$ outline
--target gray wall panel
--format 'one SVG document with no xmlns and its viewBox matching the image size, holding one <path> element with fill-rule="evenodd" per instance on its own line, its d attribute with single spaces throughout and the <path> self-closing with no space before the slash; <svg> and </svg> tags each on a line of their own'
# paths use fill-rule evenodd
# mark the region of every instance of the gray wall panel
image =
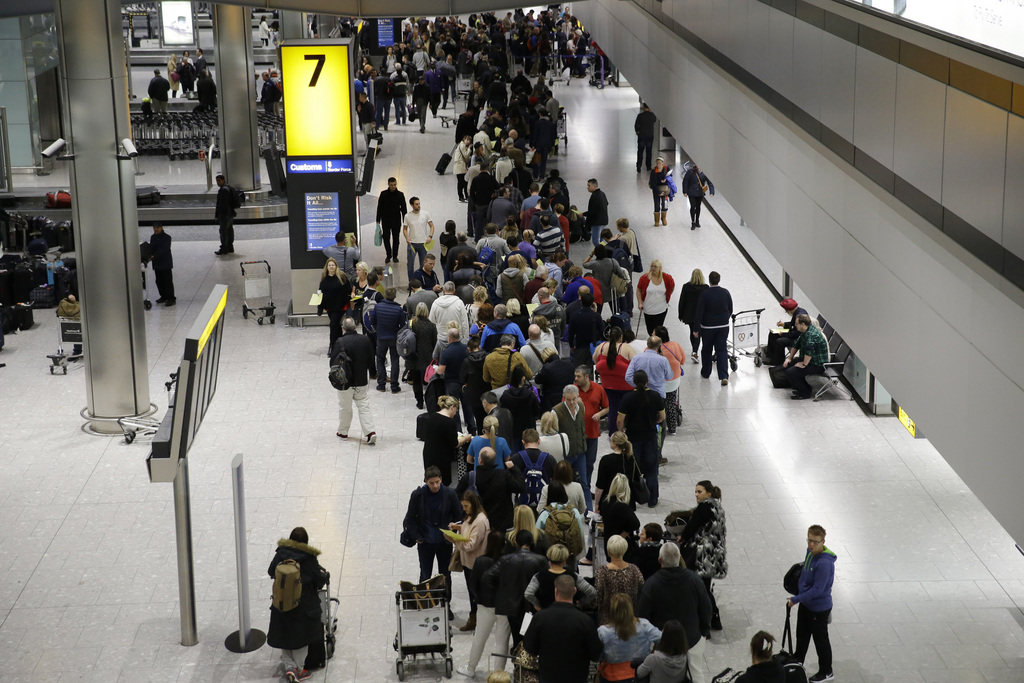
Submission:
<svg viewBox="0 0 1024 683">
<path fill-rule="evenodd" d="M 950 87 L 947 94 L 947 114 L 945 124 L 943 168 L 943 205 L 996 242 L 1002 241 L 1002 220 L 1008 112 Z"/>
<path fill-rule="evenodd" d="M 942 166 L 944 125 L 947 87 L 942 84 L 915 71 L 902 67 L 898 68 L 896 106 L 894 171 L 936 201 L 941 203 L 942 193 Z"/>
<path fill-rule="evenodd" d="M 893 161 L 896 92 L 896 64 L 858 46 L 856 56 L 857 71 L 856 76 L 854 131 L 853 143 L 876 161 L 891 169 Z"/>
<path fill-rule="evenodd" d="M 790 15 L 776 11 L 771 11 L 769 15 L 768 33 L 769 37 L 768 45 L 772 68 L 766 81 L 770 86 L 791 101 L 795 95 L 793 55 L 794 26 L 795 18 Z"/>
<path fill-rule="evenodd" d="M 1024 119 L 1010 114 L 1006 148 L 1007 150 L 1002 239 L 1004 247 L 1024 259 Z"/>
<path fill-rule="evenodd" d="M 771 56 L 768 51 L 768 35 L 765 29 L 769 22 L 770 8 L 757 0 L 749 0 L 747 15 L 746 36 L 747 49 L 744 54 L 743 67 L 763 81 L 767 81 L 771 66 Z"/>
<path fill-rule="evenodd" d="M 815 118 L 820 118 L 821 108 L 822 66 L 822 38 L 823 32 L 802 21 L 796 21 L 794 27 L 794 93 L 792 98 L 795 104 Z"/>
<path fill-rule="evenodd" d="M 822 79 L 821 98 L 821 123 L 848 140 L 853 140 L 854 122 L 854 108 L 856 61 L 856 46 L 828 33 L 822 33 L 822 73 L 829 76 Z"/>
</svg>

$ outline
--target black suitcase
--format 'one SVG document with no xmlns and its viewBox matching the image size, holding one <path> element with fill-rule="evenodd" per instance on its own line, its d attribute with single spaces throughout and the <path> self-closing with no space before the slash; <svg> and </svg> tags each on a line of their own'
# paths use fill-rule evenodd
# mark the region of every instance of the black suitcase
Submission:
<svg viewBox="0 0 1024 683">
<path fill-rule="evenodd" d="M 785 370 L 781 364 L 769 367 L 769 373 L 772 384 L 774 388 L 791 388 L 791 384 L 785 374 Z"/>
<path fill-rule="evenodd" d="M 30 294 L 32 290 L 36 285 L 34 278 L 34 270 L 30 267 L 19 266 L 11 273 L 11 288 L 13 303 L 29 302 L 30 298 Z"/>
<path fill-rule="evenodd" d="M 0 306 L 10 306 L 14 304 L 13 287 L 13 272 L 8 270 L 0 270 Z"/>
<path fill-rule="evenodd" d="M 143 186 L 136 188 L 137 200 L 137 205 L 140 206 L 155 205 L 160 203 L 161 199 L 160 191 L 154 186 Z"/>
<path fill-rule="evenodd" d="M 439 175 L 444 175 L 453 158 L 452 153 L 444 153 L 440 158 L 435 168 L 436 173 Z M 454 146 L 452 152 L 454 152 Z"/>
<path fill-rule="evenodd" d="M 75 242 L 72 221 L 63 221 L 57 224 L 58 238 L 58 242 L 62 252 L 73 252 L 75 249 Z"/>
<path fill-rule="evenodd" d="M 17 330 L 24 331 L 34 327 L 34 317 L 31 304 L 25 303 L 17 303 L 7 311 L 13 315 L 13 319 L 17 322 Z"/>
</svg>

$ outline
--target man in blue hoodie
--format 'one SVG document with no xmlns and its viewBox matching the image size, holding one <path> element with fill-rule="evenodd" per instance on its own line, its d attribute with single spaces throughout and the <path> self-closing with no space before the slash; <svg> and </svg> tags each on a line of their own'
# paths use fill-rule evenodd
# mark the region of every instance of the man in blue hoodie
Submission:
<svg viewBox="0 0 1024 683">
<path fill-rule="evenodd" d="M 694 319 L 694 327 L 698 328 L 703 345 L 701 352 L 701 375 L 705 380 L 711 377 L 712 354 L 716 355 L 718 375 L 723 386 L 728 385 L 729 369 L 729 357 L 727 344 L 733 305 L 730 292 L 719 285 L 720 281 L 720 274 L 713 270 L 708 277 L 709 287 L 700 294 Z M 694 337 L 698 337 L 698 332 L 693 332 Z"/>
<path fill-rule="evenodd" d="M 831 593 L 834 579 L 834 566 L 837 556 L 824 545 L 825 529 L 819 525 L 812 525 L 807 532 L 808 547 L 799 580 L 799 592 L 788 600 L 787 606 L 799 605 L 797 619 L 795 657 L 803 663 L 812 637 L 818 659 L 819 672 L 807 679 L 812 683 L 820 683 L 833 680 L 832 663 L 832 651 L 828 634 L 828 623 L 833 604 Z"/>
</svg>

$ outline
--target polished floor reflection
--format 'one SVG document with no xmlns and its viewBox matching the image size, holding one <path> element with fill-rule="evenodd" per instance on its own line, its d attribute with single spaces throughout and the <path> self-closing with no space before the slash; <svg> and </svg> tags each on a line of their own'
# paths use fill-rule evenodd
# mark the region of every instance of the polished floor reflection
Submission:
<svg viewBox="0 0 1024 683">
<path fill-rule="evenodd" d="M 270 260 L 279 306 L 290 298 L 285 227 L 238 227 L 235 256 L 216 258 L 216 227 L 172 228 L 178 306 L 146 313 L 152 398 L 164 410 L 163 382 L 180 361 L 184 335 L 214 283 L 231 286 L 218 392 L 190 454 L 200 643 L 191 649 L 180 646 L 171 487 L 147 481 L 144 445 L 87 436 L 80 431 L 85 384 L 81 369 L 53 377 L 46 370 L 58 335 L 52 311 L 36 312 L 37 329 L 8 337 L 0 371 L 3 402 L 0 497 L 0 651 L 4 681 L 276 681 L 277 653 L 267 648 L 248 655 L 229 654 L 222 642 L 238 624 L 229 463 L 236 452 L 245 455 L 251 591 L 255 626 L 266 629 L 270 582 L 265 572 L 277 539 L 303 524 L 332 575 L 342 614 L 337 657 L 313 681 L 396 681 L 393 643 L 397 581 L 417 578 L 416 554 L 397 543 L 408 494 L 422 479 L 420 445 L 413 436 L 416 411 L 411 389 L 397 395 L 370 393 L 380 436 L 375 447 L 337 440 L 335 393 L 326 380 L 327 328 L 258 325 L 242 318 L 240 260 Z M 659 508 L 641 513 L 642 521 L 661 521 L 669 510 L 691 505 L 694 482 L 708 478 L 721 487 L 728 520 L 729 577 L 717 587 L 725 630 L 715 633 L 705 652 L 711 672 L 748 665 L 748 638 L 762 627 L 779 635 L 784 613 L 783 572 L 803 555 L 805 528 L 822 523 L 838 559 L 832 634 L 837 682 L 1008 682 L 1024 680 L 1024 561 L 1004 531 L 927 441 L 913 439 L 894 418 L 867 418 L 853 401 L 792 402 L 745 358 L 727 388 L 703 380 L 690 364 L 680 390 L 685 422 L 666 447 Z M 667 227 L 653 227 L 647 181 L 633 172 L 636 96 L 630 88 L 595 90 L 578 81 L 556 90 L 569 115 L 569 145 L 555 163 L 569 182 L 573 204 L 586 206 L 585 179 L 596 175 L 611 200 L 611 215 L 628 217 L 636 227 L 646 261 L 658 257 L 680 285 L 694 267 L 719 271 L 738 309 L 768 307 L 767 322 L 778 318 L 775 300 L 709 215 L 691 232 L 680 200 L 671 205 Z M 414 126 L 391 126 L 377 170 L 376 191 L 394 174 L 407 195 L 419 195 L 439 228 L 450 217 L 465 226 L 465 205 L 457 202 L 454 176 L 433 173 L 436 158 L 453 144 L 453 131 L 430 118 L 425 136 Z M 145 184 L 179 185 L 202 177 L 180 165 L 147 161 Z M 461 624 L 469 606 L 462 581 L 456 583 L 454 608 Z M 444 670 L 408 666 L 409 680 L 436 680 Z M 465 664 L 471 638 L 454 635 L 455 663 Z M 374 200 L 361 204 L 365 225 L 372 225 Z M 365 260 L 383 263 L 383 250 L 370 246 Z M 684 327 L 670 315 L 670 334 L 683 338 Z M 728 179 L 713 178 L 727 196 Z"/>
</svg>

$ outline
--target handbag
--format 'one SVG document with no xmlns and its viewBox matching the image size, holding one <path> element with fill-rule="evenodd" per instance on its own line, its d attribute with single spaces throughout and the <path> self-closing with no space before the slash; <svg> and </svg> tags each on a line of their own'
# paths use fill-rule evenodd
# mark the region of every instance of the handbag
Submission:
<svg viewBox="0 0 1024 683">
<path fill-rule="evenodd" d="M 630 491 L 632 499 L 638 504 L 643 505 L 648 503 L 650 499 L 650 492 L 648 486 L 637 465 L 635 457 L 631 457 L 634 476 L 630 478 Z"/>
<path fill-rule="evenodd" d="M 611 284 L 613 289 L 618 296 L 625 296 L 630 288 L 630 282 L 620 276 L 615 272 L 613 272 L 611 278 Z"/>
<path fill-rule="evenodd" d="M 423 380 L 425 385 L 430 382 L 430 381 L 435 375 L 439 366 L 437 362 L 432 362 L 424 371 L 424 375 Z"/>
<path fill-rule="evenodd" d="M 379 247 L 383 245 L 383 235 L 381 223 L 377 223 L 375 227 L 374 234 L 374 246 Z"/>
<path fill-rule="evenodd" d="M 667 184 L 662 184 L 657 187 L 657 191 L 662 195 L 668 195 L 669 193 L 669 188 Z"/>
<path fill-rule="evenodd" d="M 448 566 L 449 572 L 464 572 L 464 567 L 461 561 L 460 553 L 457 547 L 453 549 L 451 558 Z"/>
<path fill-rule="evenodd" d="M 642 257 L 640 253 L 639 245 L 637 242 L 636 247 L 636 254 L 632 258 L 632 271 L 635 273 L 643 273 L 644 271 Z"/>
</svg>

